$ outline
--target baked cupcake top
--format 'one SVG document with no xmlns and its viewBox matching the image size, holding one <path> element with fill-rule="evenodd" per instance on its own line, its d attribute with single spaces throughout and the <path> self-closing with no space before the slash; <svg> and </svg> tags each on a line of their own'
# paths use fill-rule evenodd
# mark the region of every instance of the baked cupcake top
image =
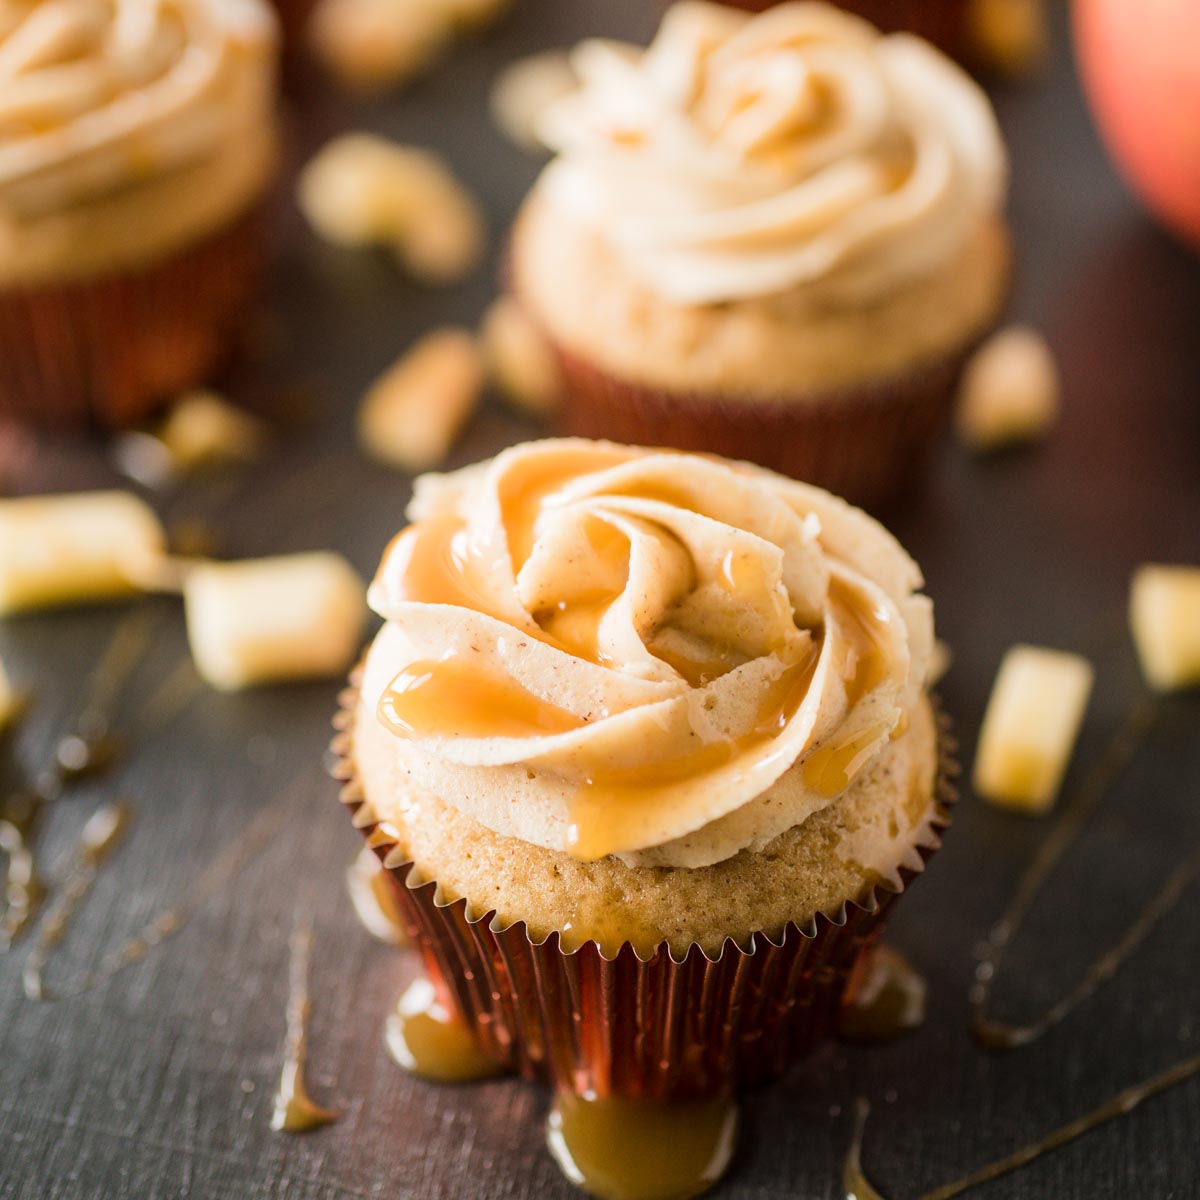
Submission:
<svg viewBox="0 0 1200 1200">
<path fill-rule="evenodd" d="M 91 210 L 184 174 L 199 164 L 222 162 L 221 178 L 204 180 L 205 196 L 171 198 L 207 215 L 214 190 L 228 208 L 260 182 L 274 131 L 276 28 L 272 12 L 258 0 L 1 0 L 0 5 L 0 249 L 20 256 L 44 248 L 23 246 L 20 239 L 40 222 L 75 213 L 82 221 Z M 148 211 L 137 215 L 152 226 L 178 223 L 176 213 Z M 45 254 L 80 252 L 62 232 Z"/>
<path fill-rule="evenodd" d="M 368 658 L 363 700 L 392 734 L 400 767 L 412 786 L 412 803 L 429 792 L 496 832 L 589 860 L 615 854 L 632 866 L 699 867 L 763 845 L 835 801 L 906 726 L 909 714 L 922 700 L 932 635 L 932 612 L 916 565 L 879 523 L 827 493 L 748 465 L 705 457 L 573 440 L 550 440 L 512 448 L 476 467 L 420 479 L 408 513 L 413 523 L 388 547 L 369 598 L 387 622 Z"/>
<path fill-rule="evenodd" d="M 564 216 L 602 234 L 633 276 L 672 303 L 697 304 L 754 298 L 801 288 L 841 303 L 871 301 L 947 265 L 1002 205 L 1006 173 L 1005 151 L 989 102 L 971 78 L 933 46 L 909 34 L 882 35 L 866 21 L 821 3 L 784 3 L 753 16 L 722 5 L 687 0 L 670 9 L 648 50 L 604 40 L 584 42 L 573 55 L 582 86 L 545 113 L 541 136 L 560 155 L 545 170 L 537 191 Z"/>
</svg>

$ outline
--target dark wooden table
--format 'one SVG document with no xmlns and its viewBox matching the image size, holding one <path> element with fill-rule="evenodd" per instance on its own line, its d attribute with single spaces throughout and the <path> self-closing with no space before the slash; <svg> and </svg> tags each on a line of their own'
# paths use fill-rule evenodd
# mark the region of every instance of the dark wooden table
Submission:
<svg viewBox="0 0 1200 1200">
<path fill-rule="evenodd" d="M 20 976 L 28 942 L 0 958 L 0 1196 L 7 1200 L 190 1197 L 233 1199 L 569 1197 L 572 1193 L 542 1148 L 544 1093 L 511 1081 L 453 1090 L 414 1082 L 381 1052 L 381 1022 L 412 966 L 361 930 L 344 895 L 343 872 L 359 842 L 320 767 L 336 688 L 323 683 L 227 697 L 201 690 L 180 714 L 135 742 L 112 773 L 72 791 L 47 816 L 41 843 L 52 881 L 62 873 L 85 817 L 105 798 L 127 798 L 136 820 L 73 926 L 50 982 L 95 963 L 169 903 L 273 802 L 279 825 L 267 848 L 158 951 L 88 994 L 50 1004 L 24 999 Z M 1013 152 L 1012 216 L 1020 254 L 1014 313 L 1045 330 L 1066 375 L 1065 419 L 1046 445 L 984 463 L 950 447 L 930 488 L 892 523 L 926 569 L 941 631 L 957 655 L 943 692 L 969 754 L 999 656 L 1017 639 L 1085 651 L 1096 661 L 1098 682 L 1075 772 L 1104 745 L 1140 687 L 1123 617 L 1130 571 L 1140 560 L 1200 561 L 1200 262 L 1144 219 L 1113 176 L 1086 121 L 1061 31 L 1054 73 L 996 96 Z M 930 979 L 930 1017 L 919 1033 L 881 1048 L 827 1047 L 785 1085 L 747 1099 L 743 1146 L 721 1197 L 835 1198 L 854 1097 L 874 1099 L 864 1163 L 885 1196 L 902 1200 L 996 1157 L 1200 1046 L 1200 931 L 1194 891 L 1113 982 L 1035 1047 L 998 1057 L 978 1049 L 968 1033 L 966 996 L 976 947 L 1049 825 L 993 811 L 967 795 L 945 849 L 899 910 L 890 935 Z M 266 362 L 236 387 L 277 409 L 310 409 L 264 466 L 232 486 L 199 484 L 156 502 L 175 518 L 210 517 L 236 556 L 336 546 L 368 574 L 401 519 L 409 481 L 363 462 L 352 445 L 352 414 L 363 387 L 419 330 L 446 321 L 473 322 L 494 290 L 488 272 L 464 288 L 431 293 L 405 283 L 385 260 L 321 247 L 288 214 L 272 304 L 280 326 Z M 1071 982 L 1200 835 L 1200 700 L 1168 700 L 1147 744 L 1047 889 L 996 993 L 1002 1014 L 1031 1014 Z M 487 204 L 496 244 L 537 167 L 493 132 L 484 107 L 490 79 L 508 58 L 596 31 L 647 37 L 657 8 L 647 1 L 523 0 L 513 18 L 402 97 L 354 104 L 313 79 L 293 114 L 299 152 L 350 125 L 438 145 Z M 1193 1197 L 1200 1193 L 1200 1084 L 1195 1080 L 979 1194 L 1007 1198 Z M 0 655 L 37 696 L 28 720 L 2 753 L 7 776 L 41 768 L 121 610 L 97 608 L 0 624 Z M 345 1112 L 339 1123 L 300 1138 L 268 1130 L 284 1032 L 289 932 L 308 920 L 315 929 L 310 1077 L 315 1095 Z M 12 491 L 56 490 L 114 482 L 101 447 L 57 443 L 23 449 L 9 437 L 5 447 Z M 163 600 L 154 651 L 132 681 L 118 721 L 129 727 L 158 683 L 186 653 L 181 620 L 170 600 Z M 540 431 L 490 402 L 454 455 L 463 464 Z"/>
</svg>

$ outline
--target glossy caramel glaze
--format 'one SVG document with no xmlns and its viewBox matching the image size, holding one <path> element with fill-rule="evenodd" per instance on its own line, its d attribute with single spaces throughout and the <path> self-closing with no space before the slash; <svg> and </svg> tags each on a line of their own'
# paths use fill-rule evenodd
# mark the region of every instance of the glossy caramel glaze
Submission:
<svg viewBox="0 0 1200 1200">
<path fill-rule="evenodd" d="M 547 1145 L 568 1180 L 600 1200 L 684 1200 L 704 1193 L 721 1178 L 728 1166 L 736 1144 L 738 1113 L 735 1103 L 727 1097 L 673 1102 L 646 1101 L 614 1097 L 580 1096 L 567 1092 L 557 1094 L 547 1120 Z"/>
</svg>

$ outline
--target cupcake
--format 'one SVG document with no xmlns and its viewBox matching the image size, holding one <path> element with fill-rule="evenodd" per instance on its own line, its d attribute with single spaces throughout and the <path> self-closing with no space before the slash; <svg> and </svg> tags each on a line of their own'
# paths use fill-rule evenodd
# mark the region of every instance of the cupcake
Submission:
<svg viewBox="0 0 1200 1200">
<path fill-rule="evenodd" d="M 156 403 L 200 380 L 223 357 L 260 282 L 264 260 L 264 201 L 276 169 L 276 29 L 273 15 L 261 0 L 169 0 L 144 6 L 105 0 L 57 0 L 52 5 L 15 0 L 0 17 L 0 416 L 49 425 L 129 425 Z"/>
<path fill-rule="evenodd" d="M 837 5 L 870 21 L 886 32 L 908 31 L 920 35 L 960 61 L 970 58 L 968 37 L 970 0 L 836 0 Z M 734 7 L 760 12 L 773 6 L 779 0 L 723 0 Z"/>
<path fill-rule="evenodd" d="M 1010 253 L 1001 207 L 1006 158 L 991 108 L 974 81 L 927 43 L 907 34 L 882 36 L 864 21 L 825 5 L 789 2 L 755 17 L 711 3 L 675 5 L 648 51 L 606 42 L 586 42 L 573 56 L 582 86 L 543 115 L 542 136 L 557 152 L 517 215 L 508 270 L 514 294 L 559 354 L 564 384 L 562 419 L 567 433 L 716 452 L 757 462 L 869 505 L 882 505 L 915 479 L 946 424 L 957 375 L 972 348 L 996 322 L 1006 293 Z"/>
<path fill-rule="evenodd" d="M 457 1023 L 488 1064 L 552 1083 L 563 1095 L 635 1102 L 702 1101 L 781 1073 L 830 1029 L 858 954 L 878 933 L 887 910 L 931 852 L 947 819 L 938 725 L 925 685 L 933 620 L 918 568 L 880 524 L 830 494 L 744 463 L 566 438 L 517 446 L 476 467 L 418 479 L 407 526 L 386 551 L 369 600 L 386 621 L 347 694 L 335 746 L 345 802 L 390 875 L 444 1022 Z"/>
</svg>

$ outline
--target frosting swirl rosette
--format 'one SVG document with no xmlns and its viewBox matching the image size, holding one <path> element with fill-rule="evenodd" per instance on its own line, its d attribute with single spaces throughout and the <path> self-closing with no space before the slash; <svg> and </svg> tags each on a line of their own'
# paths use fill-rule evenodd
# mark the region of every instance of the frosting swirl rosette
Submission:
<svg viewBox="0 0 1200 1200">
<path fill-rule="evenodd" d="M 784 3 L 752 16 L 721 5 L 690 1 L 673 6 L 648 50 L 608 41 L 585 41 L 573 55 L 581 87 L 545 113 L 540 134 L 559 155 L 542 176 L 540 192 L 565 213 L 604 235 L 634 276 L 674 303 L 687 304 L 730 301 L 807 287 L 846 301 L 867 301 L 947 263 L 1001 204 L 1007 170 L 1002 142 L 988 99 L 966 73 L 925 41 L 907 34 L 885 36 L 859 18 L 820 3 Z"/>
<path fill-rule="evenodd" d="M 614 853 L 631 865 L 702 866 L 765 843 L 836 800 L 905 727 L 908 714 L 922 699 L 932 632 L 931 608 L 917 567 L 879 523 L 827 493 L 754 467 L 718 459 L 571 440 L 549 440 L 513 448 L 478 466 L 418 480 L 407 527 L 389 546 L 368 597 L 387 622 L 368 655 L 361 694 L 388 730 L 414 805 L 430 792 L 496 832 L 590 860 Z"/>
<path fill-rule="evenodd" d="M 0 210 L 23 219 L 112 192 L 120 187 L 181 168 L 224 146 L 258 147 L 272 127 L 273 73 L 262 66 L 275 51 L 274 16 L 261 0 L 0 0 Z"/>
</svg>

